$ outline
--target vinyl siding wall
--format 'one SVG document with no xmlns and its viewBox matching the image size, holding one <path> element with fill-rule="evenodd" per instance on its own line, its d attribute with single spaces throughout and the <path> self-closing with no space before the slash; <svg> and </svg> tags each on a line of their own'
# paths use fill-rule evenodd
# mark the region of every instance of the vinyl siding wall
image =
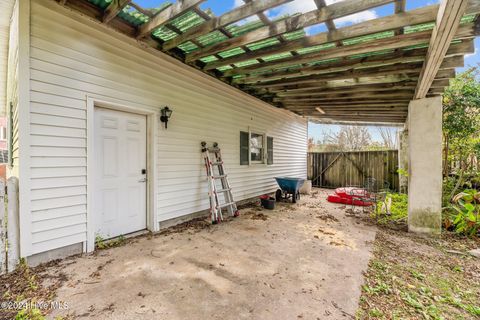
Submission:
<svg viewBox="0 0 480 320">
<path fill-rule="evenodd" d="M 31 5 L 31 80 L 30 85 L 31 97 L 31 186 L 32 254 L 79 242 L 86 241 L 87 185 L 87 133 L 86 96 L 99 97 L 104 100 L 114 99 L 124 105 L 141 105 L 157 111 L 167 104 L 174 111 L 167 131 L 159 124 L 157 133 L 157 182 L 158 186 L 157 209 L 158 220 L 162 221 L 206 209 L 209 207 L 206 179 L 200 151 L 200 142 L 204 140 L 210 143 L 215 141 L 220 144 L 236 200 L 246 199 L 277 189 L 273 176 L 289 176 L 306 177 L 307 125 L 306 120 L 285 111 L 277 109 L 179 63 L 167 56 L 155 55 L 141 49 L 118 34 L 108 35 L 102 32 L 103 27 L 71 13 L 54 2 L 34 0 Z M 274 137 L 274 165 L 240 166 L 239 142 L 240 131 L 253 130 Z"/>
</svg>

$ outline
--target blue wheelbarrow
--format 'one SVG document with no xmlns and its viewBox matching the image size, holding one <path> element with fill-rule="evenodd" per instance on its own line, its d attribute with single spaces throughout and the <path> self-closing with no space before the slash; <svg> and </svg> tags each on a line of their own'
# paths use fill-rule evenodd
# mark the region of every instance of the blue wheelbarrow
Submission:
<svg viewBox="0 0 480 320">
<path fill-rule="evenodd" d="M 292 198 L 292 203 L 296 203 L 296 201 L 300 199 L 300 194 L 299 190 L 303 184 L 305 180 L 300 178 L 280 177 L 275 177 L 276 181 L 280 188 L 276 192 L 276 202 Z"/>
</svg>

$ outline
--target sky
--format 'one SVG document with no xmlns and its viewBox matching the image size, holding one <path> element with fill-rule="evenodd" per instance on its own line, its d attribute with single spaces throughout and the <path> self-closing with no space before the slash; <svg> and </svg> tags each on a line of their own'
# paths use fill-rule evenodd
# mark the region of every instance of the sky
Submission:
<svg viewBox="0 0 480 320">
<path fill-rule="evenodd" d="M 394 13 L 394 4 L 389 4 L 384 6 L 349 16 L 334 20 L 335 24 L 339 28 L 364 21 L 390 15 Z M 313 0 L 295 0 L 280 6 L 264 12 L 271 20 L 286 14 L 302 13 L 317 9 Z M 199 6 L 203 9 L 211 9 L 216 16 L 218 16 L 234 8 L 244 4 L 243 0 L 207 0 Z M 328 125 L 310 124 L 309 129 L 309 136 L 317 140 L 321 138 L 323 132 L 328 131 L 338 131 L 340 127 L 337 125 Z M 480 61 L 480 38 L 475 39 L 475 53 L 465 56 L 465 66 L 462 68 L 457 68 L 457 72 L 463 71 L 470 66 L 476 66 Z M 410 10 L 428 5 L 439 3 L 439 0 L 406 0 L 406 11 Z M 172 0 L 133 0 L 138 4 L 145 8 L 156 7 L 165 2 L 174 1 Z M 320 24 L 306 28 L 307 35 L 313 35 L 318 33 L 327 31 L 325 24 Z M 374 127 L 370 127 L 369 129 L 374 140 L 380 139 Z M 326 0 L 327 5 L 343 0 Z M 263 0 L 253 0 L 257 2 Z"/>
</svg>

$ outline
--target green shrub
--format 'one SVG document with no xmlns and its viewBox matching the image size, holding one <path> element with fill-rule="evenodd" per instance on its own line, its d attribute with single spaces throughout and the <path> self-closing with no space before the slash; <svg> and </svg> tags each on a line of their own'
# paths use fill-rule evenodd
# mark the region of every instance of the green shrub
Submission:
<svg viewBox="0 0 480 320">
<path fill-rule="evenodd" d="M 467 189 L 462 192 L 454 196 L 451 203 L 448 208 L 446 217 L 444 221 L 444 226 L 448 229 L 452 226 L 454 231 L 458 234 L 470 236 L 475 236 L 479 234 L 480 230 L 480 219 L 479 215 L 480 211 L 480 192 L 473 189 Z"/>
<path fill-rule="evenodd" d="M 391 222 L 400 223 L 406 223 L 408 216 L 408 197 L 406 194 L 398 193 L 387 193 L 384 201 L 378 201 L 376 207 L 376 216 L 379 222 L 379 223 L 386 224 Z M 390 201 L 391 203 L 389 210 L 385 210 L 385 208 Z"/>
<path fill-rule="evenodd" d="M 44 320 L 46 319 L 43 315 L 39 309 L 33 308 L 29 308 L 27 309 L 23 309 L 18 312 L 15 317 L 15 320 Z"/>
<path fill-rule="evenodd" d="M 446 207 L 450 206 L 452 193 L 454 189 L 458 179 L 455 177 L 445 177 L 443 181 L 443 185 L 442 192 L 443 190 L 442 197 L 442 207 Z"/>
</svg>

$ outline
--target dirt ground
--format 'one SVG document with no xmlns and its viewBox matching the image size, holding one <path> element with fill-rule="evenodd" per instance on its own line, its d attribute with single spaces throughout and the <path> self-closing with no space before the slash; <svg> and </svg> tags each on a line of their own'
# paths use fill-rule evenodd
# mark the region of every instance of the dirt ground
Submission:
<svg viewBox="0 0 480 320">
<path fill-rule="evenodd" d="M 357 309 L 363 281 L 363 272 L 367 270 L 376 229 L 345 213 L 345 207 L 325 202 L 327 191 L 316 189 L 311 196 L 304 196 L 298 204 L 279 203 L 274 211 L 264 210 L 257 207 L 243 208 L 240 217 L 218 225 L 193 223 L 183 229 L 179 228 L 159 235 L 139 237 L 123 246 L 98 251 L 94 254 L 63 261 L 50 271 L 69 275 L 59 289 L 55 300 L 68 303 L 68 310 L 54 310 L 48 317 L 60 316 L 71 318 L 116 319 L 352 319 Z"/>
<path fill-rule="evenodd" d="M 359 309 L 356 316 L 360 319 L 480 319 L 480 260 L 470 255 L 467 251 L 480 247 L 480 239 L 476 238 L 470 239 L 461 237 L 445 231 L 442 236 L 426 238 L 403 231 L 380 228 L 377 233 L 374 245 L 374 255 L 369 264 L 369 269 L 365 274 L 366 282 L 364 286 Z"/>
</svg>

